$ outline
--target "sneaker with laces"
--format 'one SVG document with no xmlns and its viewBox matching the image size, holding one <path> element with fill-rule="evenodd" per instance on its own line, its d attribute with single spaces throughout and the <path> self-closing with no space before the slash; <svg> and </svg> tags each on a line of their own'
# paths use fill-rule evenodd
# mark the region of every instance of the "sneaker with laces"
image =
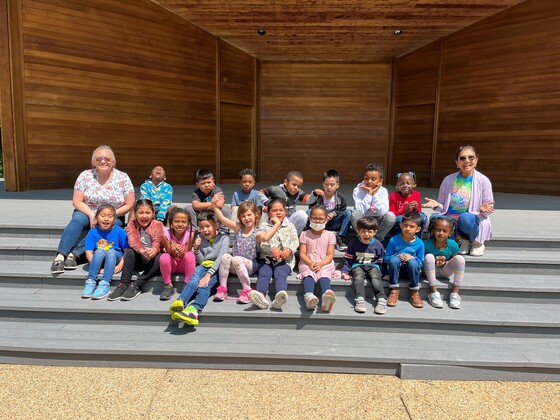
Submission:
<svg viewBox="0 0 560 420">
<path fill-rule="evenodd" d="M 265 295 L 256 290 L 251 290 L 249 293 L 249 298 L 252 304 L 260 308 L 261 309 L 268 309 L 270 305 L 269 301 L 266 299 Z"/>
<path fill-rule="evenodd" d="M 236 302 L 236 303 L 241 304 L 247 304 L 251 302 L 249 296 L 250 291 L 251 293 L 251 289 L 245 289 L 243 290 L 242 290 Z"/>
<path fill-rule="evenodd" d="M 365 301 L 364 299 L 360 297 L 355 300 L 355 304 L 354 308 L 355 312 L 360 313 L 364 313 L 366 312 L 366 308 Z"/>
<path fill-rule="evenodd" d="M 338 251 L 343 252 L 344 252 L 347 250 L 347 246 L 344 241 L 344 238 L 340 237 L 342 236 L 337 236 L 336 239 L 335 247 Z"/>
<path fill-rule="evenodd" d="M 321 299 L 322 303 L 321 310 L 324 312 L 331 312 L 333 306 L 336 300 L 336 296 L 334 292 L 331 289 L 327 290 L 323 294 Z"/>
<path fill-rule="evenodd" d="M 376 308 L 375 306 L 374 313 L 377 314 L 385 314 L 387 310 L 387 299 L 383 298 L 380 298 L 377 303 Z"/>
<path fill-rule="evenodd" d="M 170 314 L 172 314 L 172 315 L 177 312 L 183 311 L 184 307 L 184 303 L 182 300 L 178 299 L 171 304 L 171 305 L 169 309 Z"/>
<path fill-rule="evenodd" d="M 196 308 L 192 306 L 189 306 L 182 311 L 174 312 L 173 319 L 183 322 L 188 325 L 195 326 L 199 325 L 198 312 Z"/>
<path fill-rule="evenodd" d="M 56 260 L 52 262 L 50 270 L 51 270 L 51 274 L 59 274 L 64 273 L 64 261 L 60 260 Z"/>
<path fill-rule="evenodd" d="M 93 294 L 96 289 L 97 283 L 95 280 L 91 279 L 87 279 L 85 283 L 85 286 L 82 292 L 81 297 L 85 299 L 87 298 L 91 298 Z"/>
<path fill-rule="evenodd" d="M 271 304 L 271 308 L 276 309 L 281 309 L 281 308 L 288 300 L 288 295 L 286 291 L 279 291 L 275 296 L 275 298 Z"/>
<path fill-rule="evenodd" d="M 122 297 L 124 293 L 127 289 L 128 285 L 124 283 L 119 283 L 119 284 L 112 293 L 111 292 L 107 298 L 108 301 L 114 301 L 121 300 Z"/>
<path fill-rule="evenodd" d="M 449 307 L 453 309 L 460 309 L 461 307 L 461 299 L 460 295 L 456 293 L 452 293 L 450 296 Z"/>
<path fill-rule="evenodd" d="M 418 308 L 423 308 L 424 305 L 418 290 L 409 290 L 409 300 L 413 307 Z"/>
<path fill-rule="evenodd" d="M 228 290 L 227 287 L 223 286 L 219 286 L 215 295 L 213 301 L 216 302 L 222 302 L 227 299 L 228 294 Z"/>
<path fill-rule="evenodd" d="M 129 301 L 134 299 L 139 295 L 141 294 L 141 289 L 139 288 L 138 287 L 136 283 L 131 283 L 127 288 L 123 294 L 122 296 L 122 300 L 125 301 Z"/>
<path fill-rule="evenodd" d="M 160 295 L 159 299 L 163 301 L 166 301 L 171 299 L 171 298 L 175 293 L 174 289 L 172 284 L 167 284 L 169 285 L 165 285 Z"/>
<path fill-rule="evenodd" d="M 387 302 L 387 306 L 392 307 L 393 307 L 397 306 L 399 295 L 399 289 L 397 288 L 391 288 L 390 294 L 389 294 Z"/>
<path fill-rule="evenodd" d="M 77 267 L 77 257 L 74 253 L 70 252 L 67 256 L 64 262 L 64 269 L 67 270 L 75 270 Z"/>
<path fill-rule="evenodd" d="M 430 293 L 428 296 L 428 301 L 430 305 L 436 308 L 443 308 L 444 304 L 440 293 L 436 291 L 437 292 Z"/>
<path fill-rule="evenodd" d="M 315 310 L 318 304 L 319 300 L 317 296 L 310 292 L 304 294 L 304 300 L 306 304 L 306 308 L 309 310 Z"/>
<path fill-rule="evenodd" d="M 473 256 L 482 256 L 484 253 L 485 249 L 485 245 L 480 243 L 476 241 L 473 241 L 470 251 L 470 255 Z"/>
<path fill-rule="evenodd" d="M 110 292 L 110 282 L 105 280 L 101 280 L 98 285 L 91 297 L 92 300 L 99 300 L 104 298 L 108 296 Z"/>
</svg>

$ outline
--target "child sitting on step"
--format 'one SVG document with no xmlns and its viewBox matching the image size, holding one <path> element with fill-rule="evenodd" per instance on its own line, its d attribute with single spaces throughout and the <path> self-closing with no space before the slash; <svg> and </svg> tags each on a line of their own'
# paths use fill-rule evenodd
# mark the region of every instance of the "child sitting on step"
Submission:
<svg viewBox="0 0 560 420">
<path fill-rule="evenodd" d="M 212 289 L 218 281 L 217 276 L 219 267 L 223 256 L 227 252 L 229 245 L 229 235 L 219 231 L 219 223 L 213 213 L 205 213 L 203 212 L 198 214 L 198 226 L 199 232 L 193 246 L 195 256 L 198 264 L 193 275 L 188 282 L 179 297 L 171 306 L 169 310 L 173 319 L 180 321 L 192 326 L 200 324 L 198 318 L 200 313 L 206 305 Z M 191 298 L 196 295 L 194 302 L 190 303 Z"/>
<path fill-rule="evenodd" d="M 310 219 L 310 229 L 302 232 L 300 236 L 300 250 L 299 255 L 300 259 L 299 268 L 299 273 L 303 280 L 304 292 L 304 299 L 308 310 L 315 310 L 320 299 L 314 294 L 315 283 L 319 283 L 322 291 L 321 308 L 322 312 L 330 312 L 336 299 L 335 294 L 331 289 L 331 280 L 335 272 L 335 268 L 333 260 L 334 254 L 334 249 L 336 241 L 335 234 L 325 229 L 328 218 L 328 212 L 325 206 L 319 205 L 311 208 Z"/>
<path fill-rule="evenodd" d="M 413 189 L 416 187 L 416 174 L 411 171 L 397 174 L 396 191 L 389 195 L 389 209 L 397 218 L 392 230 L 392 234 L 395 235 L 400 233 L 400 224 L 402 221 L 402 215 L 406 212 L 418 212 L 422 220 L 421 227 L 421 233 L 427 221 L 427 216 L 422 212 L 421 201 L 421 196 L 419 192 Z"/>
<path fill-rule="evenodd" d="M 172 204 L 173 192 L 173 188 L 170 184 L 166 182 L 166 174 L 164 168 L 160 166 L 155 166 L 152 170 L 149 178 L 141 185 L 140 189 L 141 199 L 148 199 L 152 201 L 157 220 L 165 224 L 167 220 L 167 214 L 168 210 Z"/>
<path fill-rule="evenodd" d="M 278 219 L 281 224 L 276 233 L 267 241 L 260 244 L 260 257 L 258 265 L 258 279 L 256 289 L 249 292 L 249 297 L 252 303 L 261 309 L 266 309 L 270 307 L 274 309 L 279 309 L 288 301 L 287 286 L 287 279 L 295 264 L 294 252 L 298 249 L 299 243 L 296 228 L 286 217 L 285 201 L 282 199 L 272 199 L 268 205 L 268 214 L 269 220 L 261 225 L 259 228 L 265 232 L 272 230 L 274 226 L 272 221 Z M 266 296 L 271 278 L 274 278 L 276 290 L 275 300 L 271 303 L 267 300 Z"/>
<path fill-rule="evenodd" d="M 260 231 L 258 228 L 260 221 L 261 213 L 256 204 L 252 201 L 245 201 L 240 204 L 237 209 L 237 214 L 238 222 L 236 223 L 225 217 L 215 202 L 224 198 L 217 194 L 212 201 L 213 205 L 213 210 L 219 221 L 234 232 L 233 247 L 233 256 L 227 253 L 223 255 L 219 270 L 219 286 L 213 300 L 219 302 L 226 300 L 228 292 L 227 285 L 227 280 L 230 272 L 236 274 L 239 279 L 243 289 L 236 302 L 242 304 L 250 303 L 249 294 L 251 291 L 249 276 L 256 272 L 257 268 L 257 244 L 269 240 L 277 231 L 281 224 L 280 220 L 276 218 L 271 219 L 271 223 L 274 223 L 273 228 L 267 232 Z"/>
<path fill-rule="evenodd" d="M 113 274 L 121 271 L 123 264 L 123 251 L 129 247 L 126 232 L 120 227 L 114 225 L 117 217 L 116 209 L 111 205 L 105 204 L 98 207 L 95 214 L 96 226 L 89 231 L 86 237 L 85 254 L 90 264 L 87 278 L 85 283 L 85 287 L 81 295 L 82 298 L 91 298 L 95 300 L 106 298 L 110 291 L 110 284 Z M 103 270 L 102 277 L 97 286 L 97 277 Z M 104 270 L 100 269 L 104 263 Z"/>
<path fill-rule="evenodd" d="M 453 286 L 449 301 L 449 307 L 455 309 L 460 309 L 461 305 L 461 300 L 459 293 L 465 269 L 465 260 L 463 256 L 459 255 L 460 249 L 458 245 L 454 240 L 450 238 L 455 229 L 456 221 L 450 217 L 441 215 L 431 218 L 429 228 L 430 238 L 424 241 L 425 251 L 424 267 L 423 268 L 429 283 L 430 291 L 428 298 L 429 303 L 434 307 L 439 308 L 443 308 L 443 302 L 441 296 L 436 287 L 436 276 L 443 276 L 448 278 L 453 274 Z"/>
</svg>

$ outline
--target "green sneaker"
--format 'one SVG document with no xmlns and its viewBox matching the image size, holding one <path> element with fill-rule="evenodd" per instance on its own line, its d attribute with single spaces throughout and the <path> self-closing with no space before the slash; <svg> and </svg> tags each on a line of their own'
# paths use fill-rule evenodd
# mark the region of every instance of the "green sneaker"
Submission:
<svg viewBox="0 0 560 420">
<path fill-rule="evenodd" d="M 183 311 L 184 307 L 184 302 L 178 299 L 172 303 L 172 304 L 169 309 L 170 314 L 172 315 L 178 312 Z"/>
<path fill-rule="evenodd" d="M 196 308 L 192 306 L 190 306 L 180 312 L 175 312 L 173 315 L 173 319 L 176 320 L 181 321 L 189 325 L 193 326 L 197 326 L 199 323 L 198 316 L 198 312 Z"/>
</svg>

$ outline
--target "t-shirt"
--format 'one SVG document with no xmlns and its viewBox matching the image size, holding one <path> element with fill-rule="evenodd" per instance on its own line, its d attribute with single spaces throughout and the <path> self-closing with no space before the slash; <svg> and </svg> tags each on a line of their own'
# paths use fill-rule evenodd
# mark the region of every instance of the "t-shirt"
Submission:
<svg viewBox="0 0 560 420">
<path fill-rule="evenodd" d="M 455 241 L 451 239 L 447 239 L 447 245 L 445 249 L 438 249 L 435 244 L 435 239 L 431 238 L 424 241 L 425 250 L 425 254 L 431 254 L 435 256 L 444 256 L 446 260 L 450 260 L 452 256 L 459 253 L 460 249 L 458 245 Z"/>
<path fill-rule="evenodd" d="M 262 207 L 264 202 L 267 198 L 260 194 L 258 190 L 253 189 L 248 193 L 246 193 L 241 190 L 234 192 L 231 203 L 232 206 L 238 206 L 242 203 L 246 201 L 253 201 L 258 207 Z"/>
<path fill-rule="evenodd" d="M 212 198 L 218 193 L 222 192 L 221 188 L 217 186 L 216 185 L 208 195 L 204 193 L 198 188 L 193 191 L 192 196 L 192 202 L 198 201 L 200 202 L 207 203 L 211 202 Z"/>
<path fill-rule="evenodd" d="M 446 214 L 458 220 L 459 215 L 468 211 L 472 192 L 472 176 L 466 178 L 458 174 L 454 182 L 450 198 L 449 208 Z"/>
<path fill-rule="evenodd" d="M 78 177 L 75 183 L 74 189 L 83 193 L 85 203 L 94 213 L 98 207 L 104 204 L 111 204 L 116 210 L 125 204 L 125 196 L 134 193 L 134 188 L 130 179 L 127 174 L 114 168 L 110 180 L 104 185 L 99 184 L 97 169 L 90 169 L 82 172 Z"/>
<path fill-rule="evenodd" d="M 111 230 L 105 231 L 98 227 L 100 226 L 96 226 L 89 231 L 86 237 L 86 251 L 96 251 L 99 246 L 107 250 L 112 249 L 114 250 L 122 257 L 124 249 L 129 247 L 127 236 L 125 230 L 118 226 L 114 226 Z M 100 240 L 105 240 L 107 243 L 102 246 L 98 244 Z"/>
</svg>

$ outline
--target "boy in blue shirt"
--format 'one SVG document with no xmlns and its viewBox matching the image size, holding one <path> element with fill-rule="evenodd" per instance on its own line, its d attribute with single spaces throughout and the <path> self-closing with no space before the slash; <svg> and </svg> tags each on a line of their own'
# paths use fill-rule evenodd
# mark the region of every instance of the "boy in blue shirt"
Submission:
<svg viewBox="0 0 560 420">
<path fill-rule="evenodd" d="M 365 313 L 366 309 L 365 304 L 365 281 L 370 280 L 377 303 L 374 311 L 377 315 L 386 313 L 387 297 L 385 294 L 379 264 L 382 262 L 385 251 L 381 243 L 374 238 L 377 232 L 378 224 L 374 217 L 366 216 L 361 218 L 357 221 L 358 237 L 351 241 L 344 256 L 344 265 L 342 269 L 342 278 L 345 280 L 352 280 L 355 291 L 355 311 L 359 313 Z"/>
<path fill-rule="evenodd" d="M 391 291 L 388 297 L 387 306 L 393 307 L 397 305 L 399 294 L 399 275 L 402 267 L 406 267 L 409 279 L 409 299 L 412 305 L 417 308 L 422 308 L 423 304 L 419 292 L 419 279 L 425 253 L 424 243 L 416 235 L 421 229 L 422 217 L 416 212 L 404 212 L 401 224 L 400 222 L 401 234 L 395 236 L 390 239 L 386 251 L 384 261 L 387 265 L 390 278 L 389 280 Z"/>
<path fill-rule="evenodd" d="M 168 210 L 172 203 L 173 189 L 171 185 L 166 182 L 166 174 L 164 168 L 160 166 L 155 166 L 152 170 L 149 178 L 140 186 L 140 199 L 148 199 L 152 201 L 156 215 L 156 219 L 161 222 L 165 222 Z"/>
<path fill-rule="evenodd" d="M 241 190 L 234 192 L 232 197 L 231 204 L 232 220 L 237 220 L 236 213 L 237 215 L 237 209 L 240 204 L 246 201 L 253 201 L 257 207 L 262 208 L 267 198 L 260 192 L 254 189 L 256 178 L 256 173 L 251 169 L 247 168 L 240 171 L 239 175 Z"/>
</svg>

